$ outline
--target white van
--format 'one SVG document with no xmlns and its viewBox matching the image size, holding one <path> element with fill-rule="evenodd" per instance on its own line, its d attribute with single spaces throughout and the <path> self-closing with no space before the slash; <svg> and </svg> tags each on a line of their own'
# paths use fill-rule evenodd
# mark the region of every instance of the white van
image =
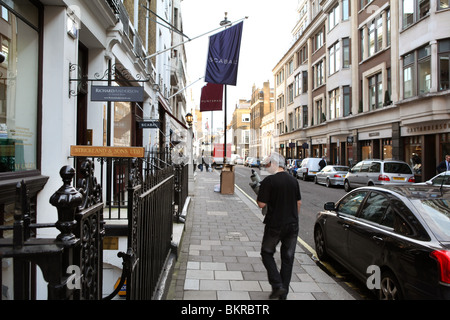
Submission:
<svg viewBox="0 0 450 320">
<path fill-rule="evenodd" d="M 297 178 L 301 178 L 305 181 L 309 179 L 313 180 L 317 172 L 321 171 L 320 170 L 319 162 L 320 162 L 322 158 L 304 158 L 302 162 L 300 167 L 297 171 Z"/>
</svg>

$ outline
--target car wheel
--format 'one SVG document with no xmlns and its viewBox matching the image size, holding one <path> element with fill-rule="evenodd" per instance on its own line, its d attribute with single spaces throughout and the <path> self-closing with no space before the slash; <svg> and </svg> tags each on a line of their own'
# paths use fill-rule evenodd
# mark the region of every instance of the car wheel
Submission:
<svg viewBox="0 0 450 320">
<path fill-rule="evenodd" d="M 318 184 L 317 176 L 315 176 L 314 179 L 314 183 L 317 184 Z"/>
<path fill-rule="evenodd" d="M 382 300 L 400 300 L 402 299 L 402 295 L 401 290 L 399 283 L 393 273 L 389 271 L 387 271 L 382 273 L 381 277 L 379 293 L 379 299 Z"/>
<path fill-rule="evenodd" d="M 326 249 L 325 239 L 322 227 L 318 226 L 317 226 L 314 231 L 314 235 L 315 247 L 317 255 L 317 256 L 321 261 L 325 261 L 328 259 L 328 255 Z"/>
<path fill-rule="evenodd" d="M 349 192 L 351 189 L 350 185 L 348 181 L 349 180 L 345 180 L 344 185 L 344 190 L 347 192 Z"/>
<path fill-rule="evenodd" d="M 307 176 L 304 172 L 303 177 L 303 181 L 307 181 Z"/>
<path fill-rule="evenodd" d="M 331 183 L 330 179 L 328 177 L 326 180 L 326 187 L 330 188 L 332 186 Z"/>
</svg>

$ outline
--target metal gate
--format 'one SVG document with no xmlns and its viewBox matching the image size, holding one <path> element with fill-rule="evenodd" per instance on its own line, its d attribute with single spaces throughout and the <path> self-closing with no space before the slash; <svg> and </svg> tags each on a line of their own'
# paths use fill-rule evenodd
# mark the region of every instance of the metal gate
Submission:
<svg viewBox="0 0 450 320">
<path fill-rule="evenodd" d="M 17 188 L 16 212 L 13 226 L 0 226 L 0 230 L 13 229 L 13 239 L 0 239 L 0 259 L 9 258 L 14 259 L 14 299 L 26 300 L 31 299 L 30 295 L 32 280 L 29 276 L 31 268 L 36 264 L 41 268 L 44 278 L 48 283 L 48 299 L 98 300 L 102 299 L 103 261 L 103 239 L 105 232 L 104 212 L 106 213 L 113 202 L 105 204 L 102 200 L 102 185 L 97 182 L 94 173 L 94 161 L 99 161 L 103 167 L 104 159 L 86 159 L 80 163 L 76 189 L 71 185 L 75 178 L 75 170 L 70 166 L 65 166 L 59 171 L 64 185 L 51 197 L 50 201 L 58 210 L 58 221 L 53 224 L 29 224 L 29 204 L 26 183 L 22 182 Z M 165 265 L 172 251 L 172 225 L 177 213 L 175 209 L 175 193 L 181 190 L 175 191 L 175 168 L 168 164 L 157 168 L 145 158 L 143 159 L 126 159 L 127 176 L 126 201 L 118 201 L 126 209 L 127 229 L 127 251 L 118 254 L 123 260 L 123 273 L 117 289 L 104 299 L 113 299 L 126 279 L 126 299 L 131 300 L 142 300 L 154 298 Z M 61 232 L 55 239 L 40 239 L 33 236 L 38 228 L 56 228 Z M 188 175 L 179 174 L 177 180 L 183 179 Z M 187 182 L 177 182 L 187 187 Z"/>
</svg>

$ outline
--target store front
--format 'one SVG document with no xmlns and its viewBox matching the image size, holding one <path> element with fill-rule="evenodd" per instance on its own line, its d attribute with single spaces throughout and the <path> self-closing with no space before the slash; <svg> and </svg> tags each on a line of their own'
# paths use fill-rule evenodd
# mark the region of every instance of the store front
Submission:
<svg viewBox="0 0 450 320">
<path fill-rule="evenodd" d="M 42 176 L 40 171 L 41 111 L 41 96 L 42 86 L 40 58 L 42 53 L 42 8 L 31 1 L 6 1 L 0 1 L 0 8 L 0 103 L 0 226 L 14 224 L 14 218 L 16 194 L 16 185 L 22 180 L 26 181 L 30 199 L 30 213 L 31 223 L 36 223 L 36 213 L 37 193 L 42 190 L 49 177 Z M 8 282 L 11 277 L 13 270 L 7 266 L 12 264 L 12 259 L 3 259 L 2 270 L 0 274 L 0 282 L 2 286 L 2 295 L 0 300 L 4 300 L 8 293 L 7 286 L 12 287 L 12 283 Z M 12 238 L 11 230 L 0 230 L 0 238 Z M 31 288 L 31 296 L 35 297 L 35 288 Z M 34 270 L 30 270 L 30 276 L 34 276 Z"/>
<path fill-rule="evenodd" d="M 376 130 L 368 132 L 359 133 L 358 138 L 358 144 L 360 148 L 361 154 L 361 160 L 370 159 L 376 159 L 387 160 L 393 158 L 392 139 L 392 129 L 382 129 Z"/>
<path fill-rule="evenodd" d="M 310 157 L 324 157 L 328 158 L 329 156 L 329 148 L 328 139 L 325 137 L 320 137 L 316 138 L 312 138 L 312 148 L 311 152 Z"/>
<path fill-rule="evenodd" d="M 405 161 L 411 165 L 416 176 L 416 182 L 425 181 L 431 178 L 437 174 L 436 169 L 437 165 L 445 158 L 445 155 L 450 154 L 450 122 L 446 121 L 434 122 L 433 123 L 402 127 L 402 135 L 404 143 L 405 153 Z"/>
</svg>

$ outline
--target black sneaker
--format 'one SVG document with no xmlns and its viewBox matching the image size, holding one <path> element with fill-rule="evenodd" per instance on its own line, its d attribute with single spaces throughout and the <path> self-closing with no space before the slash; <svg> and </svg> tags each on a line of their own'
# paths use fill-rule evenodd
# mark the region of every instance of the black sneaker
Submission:
<svg viewBox="0 0 450 320">
<path fill-rule="evenodd" d="M 286 295 L 287 294 L 287 290 L 285 288 L 281 287 L 280 288 L 276 288 L 272 290 L 272 292 L 269 297 L 269 299 L 279 299 L 281 297 Z"/>
</svg>

